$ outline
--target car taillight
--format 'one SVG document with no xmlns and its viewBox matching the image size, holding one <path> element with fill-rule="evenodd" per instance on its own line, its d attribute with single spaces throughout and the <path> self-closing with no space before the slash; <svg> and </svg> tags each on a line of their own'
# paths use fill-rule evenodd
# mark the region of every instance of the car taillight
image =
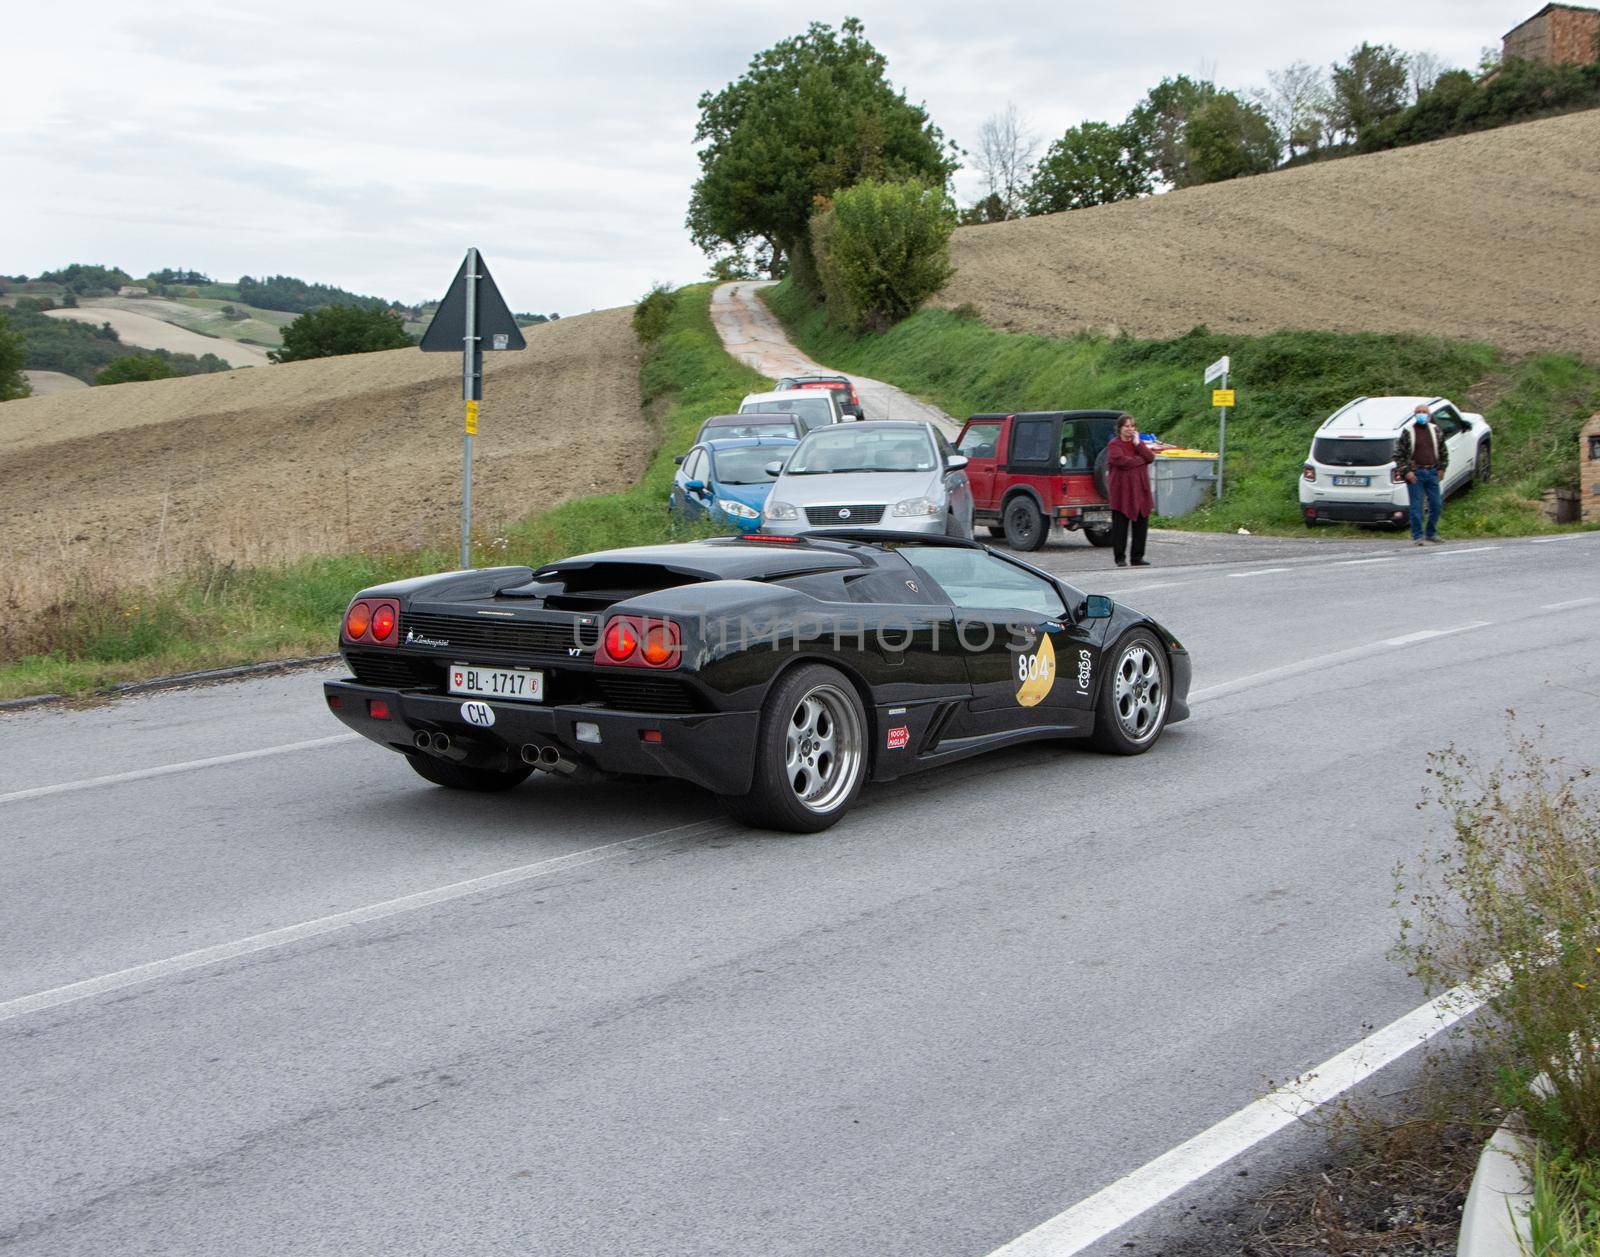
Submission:
<svg viewBox="0 0 1600 1257">
<path fill-rule="evenodd" d="M 1391 470 L 1391 478 L 1392 482 L 1398 484 L 1405 483 L 1405 475 L 1397 468 Z"/>
<path fill-rule="evenodd" d="M 396 644 L 398 636 L 398 601 L 393 599 L 358 599 L 349 608 L 343 624 L 343 639 L 348 642 L 368 642 L 373 644 L 391 646 Z"/>
<path fill-rule="evenodd" d="M 666 669 L 676 667 L 681 659 L 681 633 L 678 625 L 672 621 L 643 616 L 615 616 L 608 622 L 602 635 L 601 648 L 595 655 L 596 664 Z"/>
<path fill-rule="evenodd" d="M 1302 477 L 1305 481 L 1312 482 L 1316 481 L 1316 470 L 1314 466 L 1310 464 L 1306 464 L 1303 469 Z"/>
<path fill-rule="evenodd" d="M 364 601 L 356 601 L 349 609 L 345 622 L 345 636 L 351 640 L 357 640 L 366 635 L 371 622 L 371 605 Z"/>
</svg>

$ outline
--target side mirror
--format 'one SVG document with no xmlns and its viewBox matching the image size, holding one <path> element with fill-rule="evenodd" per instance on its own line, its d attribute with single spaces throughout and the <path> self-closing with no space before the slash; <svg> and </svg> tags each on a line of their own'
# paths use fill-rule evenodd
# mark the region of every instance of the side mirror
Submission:
<svg viewBox="0 0 1600 1257">
<path fill-rule="evenodd" d="M 685 454 L 681 454 L 674 457 L 673 464 L 680 466 L 686 461 L 687 455 Z"/>
<path fill-rule="evenodd" d="M 766 464 L 764 470 L 767 475 L 771 477 L 776 477 L 780 475 L 785 465 L 784 460 L 776 460 Z"/>
<path fill-rule="evenodd" d="M 961 470 L 968 466 L 969 460 L 966 456 L 959 454 L 952 454 L 947 457 L 946 462 L 947 469 L 952 471 Z"/>
<path fill-rule="evenodd" d="M 703 493 L 706 489 L 706 482 L 702 480 L 696 479 L 685 482 L 685 489 L 694 493 Z"/>
<path fill-rule="evenodd" d="M 1112 615 L 1114 604 L 1110 597 L 1102 595 L 1087 595 L 1080 611 L 1079 618 L 1084 620 L 1108 618 Z"/>
</svg>

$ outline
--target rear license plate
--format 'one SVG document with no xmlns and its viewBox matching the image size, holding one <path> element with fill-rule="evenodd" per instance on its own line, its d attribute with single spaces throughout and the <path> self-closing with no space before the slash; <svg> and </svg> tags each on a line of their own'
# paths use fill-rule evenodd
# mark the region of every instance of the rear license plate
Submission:
<svg viewBox="0 0 1600 1257">
<path fill-rule="evenodd" d="M 1111 522 L 1109 511 L 1086 510 L 1081 513 L 1082 522 L 1089 524 L 1105 524 Z"/>
<path fill-rule="evenodd" d="M 540 701 L 543 697 L 544 674 L 540 671 L 521 669 L 497 669 L 457 663 L 451 666 L 449 676 L 449 690 L 451 694 L 529 701 Z"/>
<path fill-rule="evenodd" d="M 1333 486 L 1338 487 L 1369 487 L 1371 480 L 1370 476 L 1337 476 L 1333 476 Z"/>
</svg>

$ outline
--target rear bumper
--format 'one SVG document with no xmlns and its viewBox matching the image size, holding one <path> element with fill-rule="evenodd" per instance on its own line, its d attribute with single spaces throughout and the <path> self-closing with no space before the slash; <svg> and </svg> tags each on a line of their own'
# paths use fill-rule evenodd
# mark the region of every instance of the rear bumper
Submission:
<svg viewBox="0 0 1600 1257">
<path fill-rule="evenodd" d="M 452 747 L 448 759 L 469 766 L 502 771 L 522 764 L 523 746 L 555 746 L 567 760 L 607 773 L 678 778 L 720 794 L 744 794 L 750 789 L 759 712 L 723 712 L 674 715 L 623 712 L 588 706 L 547 706 L 502 702 L 489 703 L 496 720 L 487 728 L 469 724 L 462 714 L 463 698 L 363 685 L 353 681 L 325 681 L 324 690 L 330 709 L 345 725 L 378 744 L 400 752 L 417 754 L 414 739 L 417 732 L 447 733 Z M 597 727 L 599 742 L 579 742 L 575 727 L 580 721 Z M 391 717 L 382 720 L 369 714 L 372 701 L 386 703 Z M 644 742 L 646 730 L 660 733 L 660 742 Z"/>
<path fill-rule="evenodd" d="M 1388 501 L 1349 502 L 1325 500 L 1302 504 L 1303 517 L 1308 521 L 1387 523 L 1400 523 L 1408 518 L 1408 507 Z"/>
</svg>

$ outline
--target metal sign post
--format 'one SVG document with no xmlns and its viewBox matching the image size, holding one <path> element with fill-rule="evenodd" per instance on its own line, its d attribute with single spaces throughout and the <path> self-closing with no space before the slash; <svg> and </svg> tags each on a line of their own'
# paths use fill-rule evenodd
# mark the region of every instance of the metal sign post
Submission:
<svg viewBox="0 0 1600 1257">
<path fill-rule="evenodd" d="M 460 348 L 463 356 L 462 383 L 465 412 L 463 443 L 463 478 L 461 516 L 460 564 L 463 569 L 471 567 L 472 471 L 473 442 L 477 431 L 482 390 L 484 339 L 488 339 L 493 350 L 520 350 L 526 347 L 524 338 L 477 249 L 471 248 L 418 346 L 425 352 L 443 352 Z"/>
<path fill-rule="evenodd" d="M 1219 425 L 1218 458 L 1216 481 L 1216 499 L 1220 501 L 1223 495 L 1227 410 L 1235 404 L 1234 390 L 1229 387 L 1229 376 L 1231 365 L 1229 356 L 1225 355 L 1206 369 L 1203 384 L 1209 384 L 1215 380 L 1220 382 L 1218 387 L 1212 390 L 1212 403 L 1218 409 Z"/>
</svg>

